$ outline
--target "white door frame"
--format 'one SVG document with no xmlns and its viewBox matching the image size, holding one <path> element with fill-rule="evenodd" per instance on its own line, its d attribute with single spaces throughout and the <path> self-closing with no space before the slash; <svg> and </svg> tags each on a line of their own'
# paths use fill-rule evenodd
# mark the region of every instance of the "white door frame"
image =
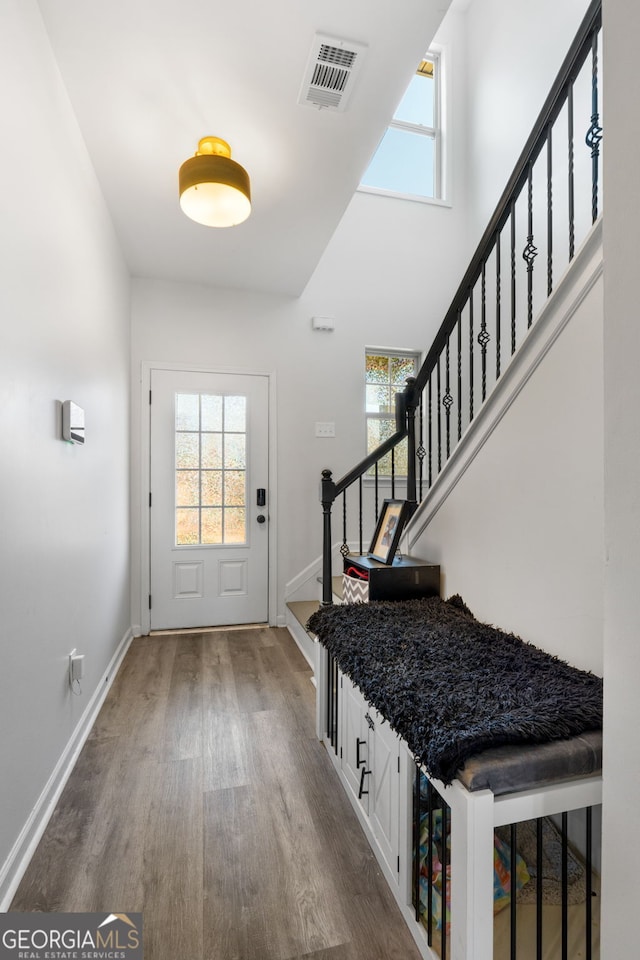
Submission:
<svg viewBox="0 0 640 960">
<path fill-rule="evenodd" d="M 150 515 L 149 504 L 151 447 L 149 394 L 151 387 L 151 371 L 157 370 L 250 376 L 262 376 L 268 378 L 269 402 L 269 442 L 268 446 L 269 512 L 268 567 L 268 623 L 275 626 L 277 615 L 277 497 L 276 480 L 277 476 L 276 411 L 276 372 L 266 372 L 242 368 L 212 367 L 181 362 L 162 362 L 142 361 L 140 381 L 140 530 L 141 536 L 140 559 L 140 623 L 143 634 L 149 634 L 151 621 L 148 599 L 150 592 Z"/>
</svg>

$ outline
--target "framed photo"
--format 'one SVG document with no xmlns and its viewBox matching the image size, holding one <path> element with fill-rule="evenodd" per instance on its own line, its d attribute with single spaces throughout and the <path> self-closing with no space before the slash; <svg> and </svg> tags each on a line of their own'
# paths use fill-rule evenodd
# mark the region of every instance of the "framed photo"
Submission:
<svg viewBox="0 0 640 960">
<path fill-rule="evenodd" d="M 407 500 L 384 499 L 374 535 L 369 550 L 370 556 L 386 564 L 391 564 L 396 551 L 406 517 Z"/>
</svg>

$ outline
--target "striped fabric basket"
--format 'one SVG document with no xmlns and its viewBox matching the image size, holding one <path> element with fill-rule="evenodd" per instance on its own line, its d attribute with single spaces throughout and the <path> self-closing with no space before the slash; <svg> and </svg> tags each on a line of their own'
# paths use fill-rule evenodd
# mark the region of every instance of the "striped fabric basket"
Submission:
<svg viewBox="0 0 640 960">
<path fill-rule="evenodd" d="M 348 566 L 344 571 L 343 576 L 343 603 L 366 603 L 369 599 L 369 587 L 368 576 L 363 572 L 352 566 Z"/>
</svg>

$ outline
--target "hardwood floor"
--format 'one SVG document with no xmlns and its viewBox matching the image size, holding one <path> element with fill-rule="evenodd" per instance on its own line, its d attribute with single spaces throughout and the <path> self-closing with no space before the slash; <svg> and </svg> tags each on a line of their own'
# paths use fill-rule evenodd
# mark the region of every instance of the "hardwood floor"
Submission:
<svg viewBox="0 0 640 960">
<path fill-rule="evenodd" d="M 419 954 L 383 878 L 323 746 L 314 737 L 314 693 L 308 666 L 285 629 L 255 629 L 147 637 L 134 640 L 12 904 L 13 911 L 78 911 L 143 912 L 145 960 L 419 960 Z"/>
</svg>

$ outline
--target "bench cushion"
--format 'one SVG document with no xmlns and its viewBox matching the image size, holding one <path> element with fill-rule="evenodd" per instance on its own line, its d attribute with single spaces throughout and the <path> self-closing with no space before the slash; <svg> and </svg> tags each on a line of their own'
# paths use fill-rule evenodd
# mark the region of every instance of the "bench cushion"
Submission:
<svg viewBox="0 0 640 960">
<path fill-rule="evenodd" d="M 466 760 L 463 767 L 457 774 L 457 778 L 470 792 L 489 789 L 497 796 L 545 786 L 553 782 L 599 774 L 602 767 L 602 731 L 589 731 L 580 735 L 548 743 L 513 746 L 509 745 L 488 749 Z"/>
</svg>

